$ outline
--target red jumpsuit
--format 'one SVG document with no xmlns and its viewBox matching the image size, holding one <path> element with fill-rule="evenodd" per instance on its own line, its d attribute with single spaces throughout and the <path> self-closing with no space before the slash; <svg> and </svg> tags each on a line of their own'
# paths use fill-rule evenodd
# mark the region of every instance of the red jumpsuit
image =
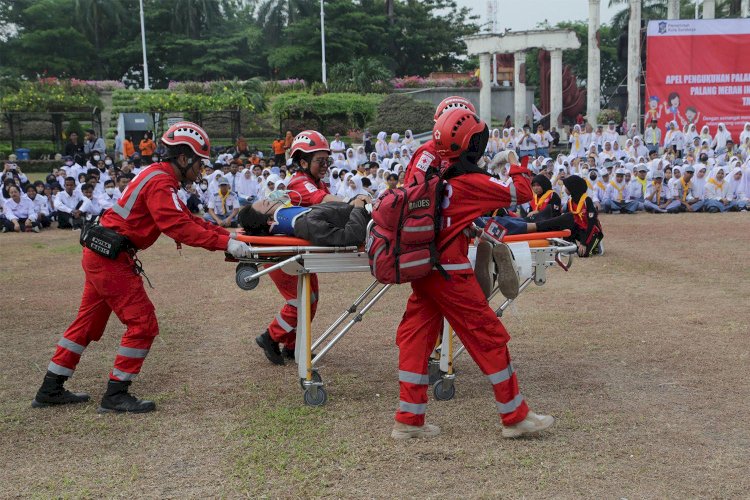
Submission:
<svg viewBox="0 0 750 500">
<path fill-rule="evenodd" d="M 440 331 L 443 317 L 447 319 L 471 356 L 492 384 L 499 415 L 505 425 L 512 425 L 523 420 L 528 412 L 528 407 L 519 392 L 517 380 L 506 345 L 510 336 L 489 305 L 473 273 L 468 256 L 469 238 L 462 232 L 477 217 L 492 210 L 528 202 L 532 194 L 527 168 L 516 165 L 510 169 L 511 180 L 504 182 L 482 174 L 465 174 L 449 180 L 443 203 L 443 225 L 438 238 L 441 264 L 451 277 L 447 280 L 438 270 L 412 283 L 413 291 L 398 329 L 396 342 L 400 350 L 399 359 L 400 403 L 394 419 L 408 425 L 423 426 L 425 417 L 428 383 L 427 365 Z"/>
<path fill-rule="evenodd" d="M 48 367 L 50 372 L 66 376 L 72 375 L 84 350 L 91 341 L 98 341 L 101 337 L 112 311 L 126 327 L 109 378 L 115 381 L 130 381 L 139 373 L 144 360 L 158 331 L 155 309 L 144 288 L 142 278 L 134 272 L 133 261 L 128 252 L 122 251 L 116 259 L 108 259 L 84 247 L 82 261 L 85 277 L 85 283 L 78 315 L 65 332 Z M 180 186 L 170 163 L 156 163 L 142 170 L 130 183 L 118 202 L 102 216 L 101 225 L 110 228 L 127 237 L 138 250 L 144 250 L 153 244 L 162 233 L 181 243 L 211 250 L 226 250 L 229 238 L 227 231 L 192 215 L 176 194 Z"/>
<path fill-rule="evenodd" d="M 427 167 L 431 167 L 437 170 L 441 164 L 441 159 L 436 150 L 435 144 L 432 139 L 430 139 L 419 147 L 415 152 L 410 161 L 405 172 L 405 177 L 404 184 L 407 185 L 413 180 L 417 172 L 421 170 L 423 174 L 427 169 Z"/>
<path fill-rule="evenodd" d="M 300 304 L 297 297 L 298 277 L 294 275 L 290 275 L 279 269 L 268 274 L 286 301 L 286 303 L 268 327 L 270 337 L 276 342 L 283 343 L 287 349 L 294 349 L 296 337 L 297 315 L 297 309 Z M 330 192 L 325 184 L 300 171 L 295 174 L 286 189 L 295 193 L 290 193 L 291 200 L 301 206 L 309 206 L 321 203 Z M 311 278 L 311 321 L 314 317 L 316 312 L 318 296 L 318 284 L 317 275 L 313 274 Z"/>
</svg>

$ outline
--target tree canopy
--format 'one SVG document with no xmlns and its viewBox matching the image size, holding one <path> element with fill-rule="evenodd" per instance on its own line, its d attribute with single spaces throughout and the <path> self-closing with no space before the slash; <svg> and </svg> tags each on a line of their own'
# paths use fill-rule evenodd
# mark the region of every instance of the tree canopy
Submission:
<svg viewBox="0 0 750 500">
<path fill-rule="evenodd" d="M 152 87 L 165 88 L 170 80 L 188 80 L 247 79 L 258 76 L 271 79 L 301 78 L 310 82 L 321 79 L 319 0 L 144 0 L 149 69 Z M 0 4 L 0 75 L 31 78 L 53 76 L 104 80 L 108 79 L 129 81 L 138 86 L 142 84 L 142 59 L 138 0 L 15 0 Z M 389 15 L 383 0 L 326 0 L 326 57 L 328 65 L 346 64 L 359 57 L 366 57 L 377 67 L 396 75 L 425 75 L 432 71 L 451 71 L 464 69 L 466 48 L 460 37 L 473 33 L 478 29 L 467 8 L 458 8 L 453 0 L 393 0 L 393 15 Z"/>
</svg>

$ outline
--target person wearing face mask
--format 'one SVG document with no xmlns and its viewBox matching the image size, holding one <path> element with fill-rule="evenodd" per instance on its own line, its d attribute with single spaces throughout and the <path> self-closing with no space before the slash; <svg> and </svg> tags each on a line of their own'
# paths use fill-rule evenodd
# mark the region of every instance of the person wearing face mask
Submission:
<svg viewBox="0 0 750 500">
<path fill-rule="evenodd" d="M 236 258 L 248 257 L 250 249 L 246 244 L 230 238 L 229 232 L 192 215 L 176 194 L 182 182 L 192 182 L 199 178 L 202 158 L 209 158 L 210 140 L 204 130 L 192 122 L 178 122 L 167 130 L 162 139 L 168 148 L 165 161 L 151 165 L 134 178 L 119 200 L 101 217 L 100 224 L 87 229 L 81 263 L 85 273 L 84 290 L 78 315 L 59 341 L 41 386 L 31 405 L 35 407 L 81 403 L 89 400 L 89 394 L 70 392 L 63 385 L 74 372 L 82 354 L 90 342 L 100 340 L 112 312 L 125 324 L 126 329 L 119 346 L 106 390 L 99 407 L 99 412 L 149 412 L 155 409 L 154 402 L 141 400 L 129 393 L 131 382 L 137 376 L 159 330 L 154 306 L 146 293 L 141 276 L 142 270 L 136 252 L 149 248 L 163 233 L 180 243 L 212 250 L 226 251 Z"/>
<path fill-rule="evenodd" d="M 196 193 L 200 199 L 201 209 L 202 210 L 207 207 L 211 194 L 209 190 L 209 183 L 206 178 L 202 178 L 200 182 L 195 184 L 197 185 Z"/>
<path fill-rule="evenodd" d="M 98 202 L 102 209 L 105 210 L 111 208 L 117 201 L 121 195 L 120 191 L 115 188 L 115 183 L 110 179 L 104 182 L 104 193 L 98 197 Z"/>
<path fill-rule="evenodd" d="M 296 136 L 291 146 L 291 157 L 295 166 L 298 170 L 289 182 L 287 194 L 276 191 L 269 194 L 279 193 L 285 197 L 284 204 L 293 203 L 301 207 L 308 207 L 322 203 L 345 200 L 331 194 L 327 186 L 322 180 L 328 173 L 331 151 L 325 137 L 317 131 L 306 130 Z M 268 274 L 286 302 L 264 333 L 256 337 L 256 342 L 270 362 L 277 365 L 285 365 L 284 357 L 293 359 L 296 336 L 297 314 L 297 287 L 298 279 L 296 275 L 290 275 L 279 269 Z M 318 284 L 317 275 L 313 274 L 311 278 L 311 291 L 313 299 L 311 306 L 311 316 L 314 320 L 318 296 Z M 270 201 L 280 201 L 279 199 L 269 196 Z M 280 348 L 280 344 L 284 344 L 283 354 Z"/>
</svg>

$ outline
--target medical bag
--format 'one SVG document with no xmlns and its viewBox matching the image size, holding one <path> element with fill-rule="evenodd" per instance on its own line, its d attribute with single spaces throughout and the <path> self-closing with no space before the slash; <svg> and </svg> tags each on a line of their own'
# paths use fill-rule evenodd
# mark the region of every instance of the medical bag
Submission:
<svg viewBox="0 0 750 500">
<path fill-rule="evenodd" d="M 380 282 L 386 284 L 397 284 L 410 282 L 425 276 L 434 268 L 440 269 L 436 242 L 440 227 L 440 213 L 444 182 L 438 174 L 433 174 L 408 186 L 387 190 L 373 203 L 372 219 L 373 223 L 370 228 L 366 245 L 366 249 L 372 274 Z"/>
</svg>

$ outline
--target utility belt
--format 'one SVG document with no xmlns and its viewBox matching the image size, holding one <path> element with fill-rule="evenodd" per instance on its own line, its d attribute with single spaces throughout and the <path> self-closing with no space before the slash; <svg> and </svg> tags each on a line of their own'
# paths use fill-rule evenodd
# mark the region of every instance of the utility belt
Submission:
<svg viewBox="0 0 750 500">
<path fill-rule="evenodd" d="M 118 233 L 112 229 L 102 226 L 96 221 L 84 225 L 81 231 L 80 240 L 81 245 L 93 251 L 98 254 L 113 260 L 117 258 L 122 251 L 130 251 L 134 252 L 136 248 L 128 238 Z"/>
<path fill-rule="evenodd" d="M 118 233 L 114 230 L 100 225 L 97 218 L 84 225 L 84 227 L 81 231 L 80 241 L 81 245 L 104 257 L 114 260 L 124 251 L 128 253 L 133 267 L 134 274 L 143 276 L 146 280 L 150 288 L 153 288 L 150 280 L 143 270 L 142 264 L 136 255 L 137 247 L 126 237 Z"/>
</svg>

